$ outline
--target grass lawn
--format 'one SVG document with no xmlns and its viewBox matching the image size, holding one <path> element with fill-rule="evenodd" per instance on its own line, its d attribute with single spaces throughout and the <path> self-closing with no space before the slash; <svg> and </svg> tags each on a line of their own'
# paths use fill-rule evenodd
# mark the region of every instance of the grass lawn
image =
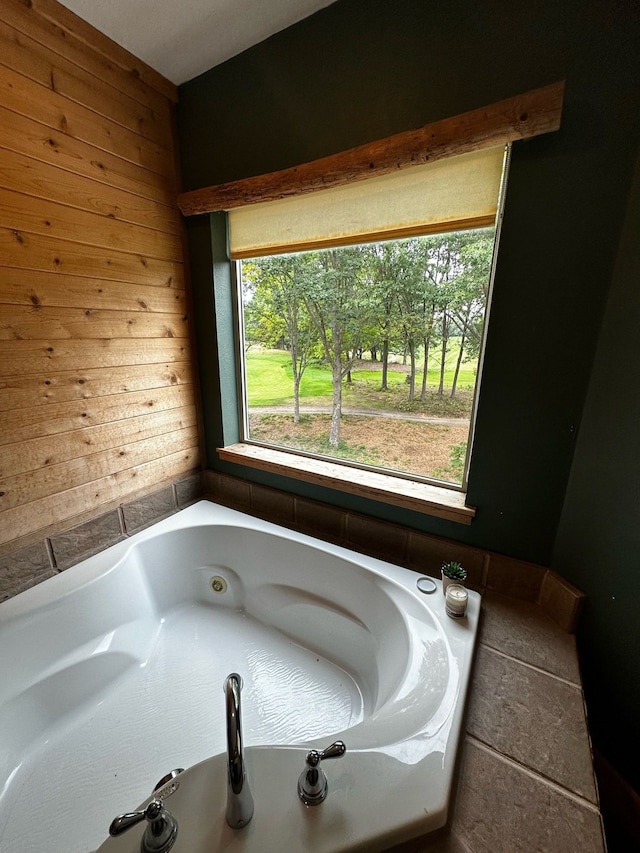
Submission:
<svg viewBox="0 0 640 853">
<path fill-rule="evenodd" d="M 440 370 L 435 366 L 429 370 L 428 400 L 424 402 L 408 400 L 407 367 L 400 365 L 390 365 L 388 376 L 389 391 L 380 391 L 381 363 L 361 362 L 358 369 L 352 371 L 352 384 L 343 384 L 343 405 L 347 407 L 406 412 L 419 411 L 439 416 L 468 417 L 470 410 L 475 379 L 475 363 L 464 365 L 459 374 L 457 397 L 451 400 L 449 393 L 453 379 L 457 350 L 452 350 L 449 360 L 452 366 L 445 372 L 445 395 L 441 398 L 436 393 Z M 279 406 L 293 406 L 293 381 L 289 352 L 263 349 L 249 351 L 246 355 L 247 389 L 250 407 Z M 301 382 L 300 397 L 301 405 L 331 405 L 332 393 L 331 371 L 324 365 L 311 364 L 306 368 Z"/>
</svg>

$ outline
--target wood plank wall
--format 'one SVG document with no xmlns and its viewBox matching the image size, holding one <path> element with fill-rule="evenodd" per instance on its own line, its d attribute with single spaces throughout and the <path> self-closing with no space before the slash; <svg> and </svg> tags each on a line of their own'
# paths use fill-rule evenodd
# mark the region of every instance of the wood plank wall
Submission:
<svg viewBox="0 0 640 853">
<path fill-rule="evenodd" d="M 199 468 L 200 458 L 193 369 L 186 312 L 182 223 L 176 204 L 178 185 L 174 144 L 176 87 L 53 0 L 0 0 L 0 543 L 24 541 L 30 534 L 152 489 Z"/>
</svg>

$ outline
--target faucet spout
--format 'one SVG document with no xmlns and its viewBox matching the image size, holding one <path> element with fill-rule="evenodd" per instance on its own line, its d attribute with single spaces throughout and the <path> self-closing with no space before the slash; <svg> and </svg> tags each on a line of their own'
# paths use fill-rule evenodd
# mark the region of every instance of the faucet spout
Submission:
<svg viewBox="0 0 640 853">
<path fill-rule="evenodd" d="M 227 678 L 225 684 L 226 707 L 227 745 L 227 797 L 226 822 L 232 829 L 238 829 L 247 825 L 252 819 L 254 808 L 254 803 L 247 779 L 244 758 L 241 719 L 241 704 L 240 695 L 242 687 L 242 678 L 236 673 L 231 673 Z"/>
</svg>

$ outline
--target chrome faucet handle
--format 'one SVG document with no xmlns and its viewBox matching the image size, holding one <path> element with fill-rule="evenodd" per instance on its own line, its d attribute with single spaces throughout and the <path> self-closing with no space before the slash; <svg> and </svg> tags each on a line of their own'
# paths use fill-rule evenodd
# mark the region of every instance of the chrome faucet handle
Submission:
<svg viewBox="0 0 640 853">
<path fill-rule="evenodd" d="M 109 835 L 113 837 L 118 836 L 144 820 L 148 821 L 141 843 L 141 853 L 168 853 L 175 841 L 178 831 L 178 825 L 176 819 L 164 806 L 161 800 L 153 798 L 143 810 L 122 815 L 115 818 L 109 828 Z"/>
<path fill-rule="evenodd" d="M 343 741 L 338 740 L 322 751 L 312 750 L 306 755 L 306 765 L 299 777 L 297 789 L 300 799 L 307 805 L 317 805 L 324 801 L 328 792 L 328 782 L 326 774 L 320 766 L 320 762 L 326 759 L 342 757 L 346 751 L 346 746 Z"/>
</svg>

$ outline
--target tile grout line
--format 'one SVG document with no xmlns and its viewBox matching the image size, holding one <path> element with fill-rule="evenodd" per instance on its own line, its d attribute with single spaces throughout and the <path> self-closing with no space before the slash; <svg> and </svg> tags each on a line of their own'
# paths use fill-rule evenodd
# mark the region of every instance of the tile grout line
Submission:
<svg viewBox="0 0 640 853">
<path fill-rule="evenodd" d="M 548 676 L 578 690 L 583 693 L 582 685 L 576 682 L 569 680 L 540 667 L 508 654 L 496 648 L 485 641 L 481 639 L 479 645 L 502 657 L 514 662 L 518 663 L 541 674 Z"/>
<path fill-rule="evenodd" d="M 557 782 L 497 750 L 493 747 L 471 734 L 467 732 L 466 736 L 468 740 L 481 750 L 510 766 L 524 773 L 534 780 L 539 782 L 551 788 L 560 794 L 572 800 L 577 804 L 582 806 L 600 817 L 600 811 L 598 806 L 581 795 L 574 792 Z"/>
</svg>

